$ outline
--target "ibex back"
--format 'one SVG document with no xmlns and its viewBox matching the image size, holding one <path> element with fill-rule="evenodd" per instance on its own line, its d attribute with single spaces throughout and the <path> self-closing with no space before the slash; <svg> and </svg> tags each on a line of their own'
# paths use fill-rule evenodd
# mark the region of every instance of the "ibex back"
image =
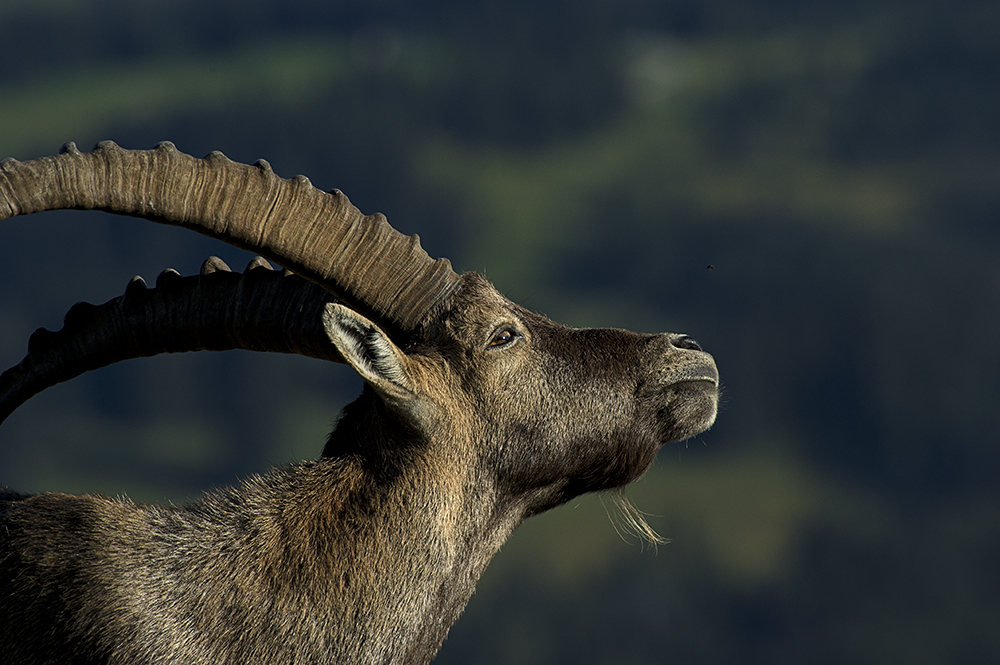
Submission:
<svg viewBox="0 0 1000 665">
<path fill-rule="evenodd" d="M 150 506 L 96 496 L 0 494 L 0 662 L 149 664 L 426 663 L 433 658 L 490 559 L 521 521 L 583 493 L 622 486 L 644 474 L 663 443 L 696 435 L 714 423 L 719 379 L 713 359 L 688 336 L 565 327 L 506 300 L 484 277 L 454 273 L 447 260 L 430 260 L 415 238 L 396 233 L 380 215 L 364 216 L 341 194 L 318 191 L 303 177 L 281 180 L 264 161 L 247 167 L 216 153 L 194 160 L 166 142 L 149 151 L 128 151 L 104 142 L 85 155 L 69 143 L 58 157 L 0 163 L 0 218 L 60 208 L 97 209 L 190 228 L 260 254 L 286 268 L 276 272 L 261 258 L 240 275 L 213 258 L 192 278 L 165 271 L 153 289 L 134 279 L 123 295 L 100 306 L 79 304 L 69 311 L 61 332 L 36 331 L 23 361 L 0 376 L 0 419 L 45 387 L 119 360 L 168 352 L 235 349 L 301 354 L 351 365 L 367 382 L 360 397 L 345 408 L 319 459 L 270 472 L 185 506 Z"/>
</svg>

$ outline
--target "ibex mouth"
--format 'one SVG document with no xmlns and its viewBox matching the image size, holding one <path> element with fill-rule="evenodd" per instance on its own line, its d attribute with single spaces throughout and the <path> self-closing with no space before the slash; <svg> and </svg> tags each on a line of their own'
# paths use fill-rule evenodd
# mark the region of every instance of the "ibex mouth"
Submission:
<svg viewBox="0 0 1000 665">
<path fill-rule="evenodd" d="M 667 389 L 675 388 L 683 384 L 692 384 L 707 383 L 717 390 L 719 383 L 719 375 L 715 364 L 710 355 L 703 352 L 697 352 L 697 357 L 693 358 L 682 364 L 676 365 L 659 377 L 661 386 Z"/>
<path fill-rule="evenodd" d="M 663 442 L 683 440 L 701 433 L 710 428 L 715 422 L 719 400 L 719 379 L 717 369 L 710 355 L 699 351 L 697 356 L 691 358 L 679 367 L 673 367 L 670 372 L 661 374 L 658 379 L 655 395 L 662 413 L 670 412 L 671 416 L 667 420 L 670 424 L 666 432 Z"/>
<path fill-rule="evenodd" d="M 718 388 L 718 381 L 716 378 L 706 377 L 700 377 L 698 378 L 682 379 L 669 386 L 669 388 L 674 388 L 691 385 L 692 386 L 697 386 L 701 383 L 703 388 Z"/>
</svg>

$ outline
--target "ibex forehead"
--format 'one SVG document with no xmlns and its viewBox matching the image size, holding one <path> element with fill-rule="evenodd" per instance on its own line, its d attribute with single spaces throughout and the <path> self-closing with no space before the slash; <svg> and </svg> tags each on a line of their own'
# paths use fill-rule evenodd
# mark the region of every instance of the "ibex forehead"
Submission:
<svg viewBox="0 0 1000 665">
<path fill-rule="evenodd" d="M 450 299 L 443 314 L 443 322 L 453 333 L 486 327 L 502 322 L 506 319 L 519 319 L 538 316 L 513 302 L 501 294 L 484 276 L 468 271 L 461 276 L 461 286 Z"/>
</svg>

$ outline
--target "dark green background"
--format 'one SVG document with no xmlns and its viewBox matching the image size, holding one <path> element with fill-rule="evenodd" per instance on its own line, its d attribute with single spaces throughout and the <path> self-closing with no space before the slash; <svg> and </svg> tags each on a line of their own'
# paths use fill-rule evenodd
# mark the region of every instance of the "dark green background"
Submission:
<svg viewBox="0 0 1000 665">
<path fill-rule="evenodd" d="M 286 178 L 304 172 L 321 188 L 341 188 L 365 212 L 383 211 L 400 231 L 420 234 L 431 256 L 449 256 L 458 269 L 483 271 L 512 299 L 568 324 L 688 332 L 717 358 L 725 387 L 717 427 L 691 441 L 665 446 L 654 469 L 627 493 L 669 543 L 654 549 L 626 535 L 612 500 L 585 497 L 525 524 L 497 557 L 439 656 L 440 663 L 994 663 L 1000 661 L 1000 312 L 1000 4 L 983 1 L 599 1 L 425 2 L 8 0 L 0 6 L 0 155 L 28 159 L 110 138 L 129 148 L 148 148 L 164 138 L 199 156 L 217 148 L 239 162 L 265 158 Z M 346 368 L 301 359 L 228 352 L 130 361 L 54 388 L 30 401 L 0 428 L 0 482 L 24 490 L 125 493 L 137 500 L 179 501 L 269 466 L 317 456 L 332 420 L 361 384 Z M 70 304 L 118 296 L 131 276 L 173 267 L 190 274 L 213 252 L 240 267 L 251 257 L 185 231 L 92 213 L 69 212 L 9 220 L 0 225 L 0 362 L 17 363 L 35 326 L 57 328 Z"/>
</svg>

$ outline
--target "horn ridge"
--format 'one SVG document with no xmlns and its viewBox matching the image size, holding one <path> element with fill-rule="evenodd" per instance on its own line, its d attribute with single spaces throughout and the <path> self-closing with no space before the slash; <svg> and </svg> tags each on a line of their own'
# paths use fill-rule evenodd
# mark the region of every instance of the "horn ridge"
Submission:
<svg viewBox="0 0 1000 665">
<path fill-rule="evenodd" d="M 178 150 L 172 143 L 162 142 L 150 151 L 127 151 L 111 141 L 102 141 L 89 153 L 80 152 L 72 142 L 65 145 L 59 155 L 29 161 L 5 160 L 0 164 L 0 218 L 62 208 L 96 209 L 189 228 L 259 254 L 321 286 L 366 315 L 404 331 L 413 331 L 424 323 L 433 309 L 459 288 L 460 279 L 446 259 L 430 259 L 415 236 L 406 236 L 393 229 L 381 214 L 364 216 L 341 191 L 327 193 L 313 187 L 307 177 L 281 178 L 262 160 L 253 165 L 238 164 L 216 151 L 199 160 Z"/>
<path fill-rule="evenodd" d="M 40 328 L 29 338 L 27 356 L 17 365 L 0 374 L 0 422 L 33 395 L 49 387 L 95 369 L 128 359 L 178 352 L 241 349 L 268 352 L 292 353 L 335 362 L 344 362 L 322 325 L 325 305 L 336 300 L 325 290 L 290 273 L 258 268 L 252 263 L 243 274 L 220 269 L 195 276 L 182 276 L 171 270 L 163 271 L 152 289 L 139 276 L 131 279 L 123 294 L 101 305 L 79 302 L 69 309 L 59 332 Z M 208 259 L 215 267 L 223 262 Z"/>
</svg>

